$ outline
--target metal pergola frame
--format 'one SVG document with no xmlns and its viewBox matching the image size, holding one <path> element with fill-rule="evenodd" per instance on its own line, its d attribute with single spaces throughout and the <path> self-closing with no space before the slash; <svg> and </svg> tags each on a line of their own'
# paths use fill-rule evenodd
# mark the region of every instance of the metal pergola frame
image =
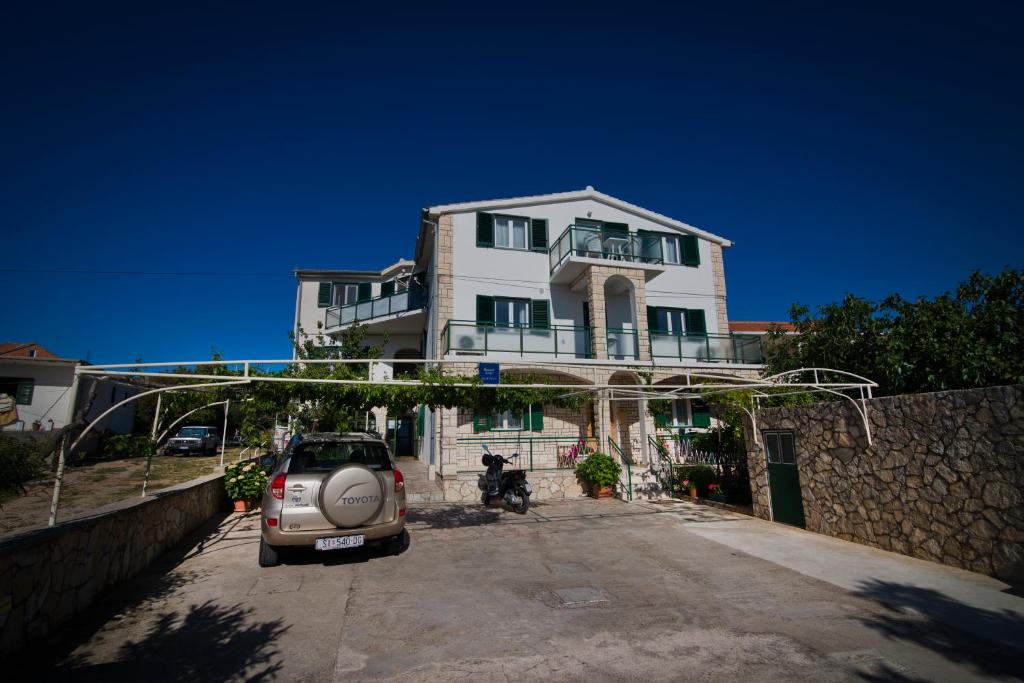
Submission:
<svg viewBox="0 0 1024 683">
<path fill-rule="evenodd" d="M 112 377 L 189 380 L 194 382 L 152 389 L 133 395 L 110 407 L 89 424 L 68 448 L 61 448 L 48 524 L 55 525 L 66 458 L 99 421 L 119 408 L 146 395 L 220 387 L 245 385 L 255 382 L 276 382 L 345 385 L 437 386 L 418 379 L 374 379 L 374 367 L 379 364 L 418 364 L 434 367 L 474 365 L 480 361 L 471 357 L 463 359 L 263 359 L 187 361 L 76 366 L 70 399 L 75 406 L 80 375 Z M 686 378 L 686 384 L 670 384 L 550 383 L 481 384 L 474 382 L 444 383 L 444 387 L 524 389 L 558 389 L 566 391 L 560 397 L 590 393 L 609 401 L 664 399 L 690 399 L 732 391 L 751 391 L 751 408 L 745 410 L 752 420 L 755 444 L 764 448 L 757 435 L 757 411 L 762 400 L 772 397 L 813 393 L 826 393 L 851 401 L 863 421 L 869 444 L 871 437 L 866 404 L 877 384 L 869 379 L 841 370 L 826 368 L 803 368 L 756 379 L 723 372 L 693 371 L 684 367 L 641 364 L 616 363 L 607 366 L 639 375 L 654 370 L 669 370 Z M 367 365 L 367 379 L 345 379 L 286 377 L 253 374 L 254 366 L 281 366 L 342 365 Z M 563 360 L 556 362 L 524 360 L 510 360 L 514 370 L 538 369 L 564 374 L 564 367 L 595 368 L 593 361 Z M 240 374 L 218 374 L 197 372 L 206 367 L 219 368 L 240 367 Z M 195 373 L 153 371 L 154 368 L 178 368 L 195 367 Z M 825 381 L 829 376 L 840 381 Z M 843 392 L 858 392 L 856 397 Z"/>
</svg>

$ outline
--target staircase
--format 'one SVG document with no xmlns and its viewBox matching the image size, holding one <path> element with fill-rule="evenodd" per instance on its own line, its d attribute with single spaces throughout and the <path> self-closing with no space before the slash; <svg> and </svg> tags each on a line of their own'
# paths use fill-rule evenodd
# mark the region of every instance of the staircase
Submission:
<svg viewBox="0 0 1024 683">
<path fill-rule="evenodd" d="M 401 471 L 404 477 L 407 503 L 440 502 L 444 500 L 443 490 L 436 482 L 428 479 L 426 463 L 411 457 L 398 457 L 396 464 L 397 468 Z"/>
</svg>

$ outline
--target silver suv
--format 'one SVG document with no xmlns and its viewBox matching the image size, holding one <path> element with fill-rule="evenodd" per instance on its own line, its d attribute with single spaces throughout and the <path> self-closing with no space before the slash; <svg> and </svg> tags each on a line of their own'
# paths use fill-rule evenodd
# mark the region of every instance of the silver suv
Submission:
<svg viewBox="0 0 1024 683">
<path fill-rule="evenodd" d="M 219 428 L 206 426 L 187 426 L 181 428 L 176 435 L 167 441 L 166 450 L 169 454 L 184 453 L 188 455 L 195 453 L 210 454 L 215 453 L 220 442 Z"/>
<path fill-rule="evenodd" d="M 270 484 L 262 499 L 261 534 L 259 549 L 259 565 L 265 567 L 280 564 L 282 550 L 291 547 L 312 547 L 319 551 L 360 547 L 367 542 L 386 542 L 388 553 L 400 553 L 408 539 L 405 531 L 406 501 L 404 477 L 394 466 L 388 447 L 384 441 L 364 433 L 326 433 L 307 435 L 293 439 L 270 478 Z"/>
</svg>

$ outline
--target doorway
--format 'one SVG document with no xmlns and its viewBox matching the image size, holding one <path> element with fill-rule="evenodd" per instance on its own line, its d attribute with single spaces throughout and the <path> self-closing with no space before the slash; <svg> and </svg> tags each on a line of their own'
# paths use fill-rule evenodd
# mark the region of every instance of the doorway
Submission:
<svg viewBox="0 0 1024 683">
<path fill-rule="evenodd" d="M 771 501 L 773 521 L 805 528 L 805 520 L 797 465 L 795 457 L 795 444 L 793 431 L 763 431 L 767 462 L 768 478 Z"/>
<path fill-rule="evenodd" d="M 409 415 L 396 418 L 388 418 L 386 439 L 391 446 L 396 457 L 405 456 L 415 456 L 413 432 L 414 417 Z"/>
</svg>

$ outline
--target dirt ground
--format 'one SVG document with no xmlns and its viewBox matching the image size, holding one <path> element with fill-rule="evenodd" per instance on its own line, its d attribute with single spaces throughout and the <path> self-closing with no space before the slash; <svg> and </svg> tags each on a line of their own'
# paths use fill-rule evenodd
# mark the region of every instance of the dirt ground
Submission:
<svg viewBox="0 0 1024 683">
<path fill-rule="evenodd" d="M 140 495 L 145 472 L 145 458 L 119 460 L 72 467 L 66 470 L 57 518 L 63 521 L 94 512 L 98 507 Z M 26 484 L 26 494 L 0 502 L 0 538 L 22 530 L 47 524 L 53 491 L 53 478 L 49 476 Z M 220 463 L 220 454 L 213 456 L 196 457 L 190 456 L 157 456 L 153 458 L 149 487 L 151 491 L 181 483 L 214 472 Z M 225 457 L 225 463 L 233 462 L 237 457 L 238 449 L 228 448 Z"/>
</svg>

